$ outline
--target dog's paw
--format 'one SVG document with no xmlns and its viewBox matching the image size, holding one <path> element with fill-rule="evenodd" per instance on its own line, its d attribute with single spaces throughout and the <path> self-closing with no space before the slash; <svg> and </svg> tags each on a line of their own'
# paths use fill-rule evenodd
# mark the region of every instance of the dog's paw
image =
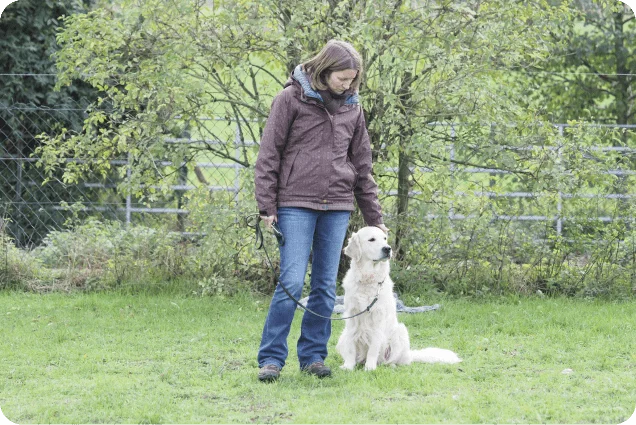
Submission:
<svg viewBox="0 0 636 425">
<path fill-rule="evenodd" d="M 352 365 L 344 364 L 340 366 L 340 369 L 344 370 L 348 370 L 350 371 L 354 369 L 355 365 Z"/>
<path fill-rule="evenodd" d="M 364 370 L 367 371 L 371 371 L 375 370 L 377 366 L 372 364 L 365 364 Z"/>
</svg>

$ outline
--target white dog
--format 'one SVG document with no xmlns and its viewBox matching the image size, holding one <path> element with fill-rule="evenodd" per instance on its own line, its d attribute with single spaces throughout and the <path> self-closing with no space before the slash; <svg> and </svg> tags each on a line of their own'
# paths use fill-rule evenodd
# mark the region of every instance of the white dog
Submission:
<svg viewBox="0 0 636 425">
<path fill-rule="evenodd" d="M 428 348 L 421 350 L 411 350 L 408 332 L 404 324 L 398 322 L 395 301 L 393 294 L 393 283 L 389 275 L 390 268 L 389 261 L 392 255 L 391 248 L 387 243 L 387 237 L 381 229 L 372 226 L 363 228 L 351 236 L 344 250 L 345 255 L 351 258 L 351 265 L 344 278 L 342 285 L 344 289 L 344 317 L 352 316 L 366 309 L 377 294 L 378 298 L 370 311 L 345 321 L 345 327 L 338 341 L 336 348 L 344 360 L 343 369 L 352 370 L 356 364 L 365 364 L 365 370 L 375 370 L 378 364 L 406 365 L 412 362 L 439 363 L 451 364 L 461 362 L 460 358 L 450 350 L 435 348 Z"/>
</svg>

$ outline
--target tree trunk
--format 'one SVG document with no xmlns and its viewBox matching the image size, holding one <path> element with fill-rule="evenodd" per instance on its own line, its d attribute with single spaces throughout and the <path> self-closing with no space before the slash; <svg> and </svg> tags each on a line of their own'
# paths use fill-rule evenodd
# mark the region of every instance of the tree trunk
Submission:
<svg viewBox="0 0 636 425">
<path fill-rule="evenodd" d="M 627 66 L 627 61 L 625 44 L 624 23 L 624 15 L 623 11 L 614 13 L 614 53 L 616 64 L 616 82 L 614 86 L 614 93 L 616 109 L 616 124 L 628 124 L 628 109 L 629 84 L 628 77 L 629 70 Z M 626 175 L 619 175 L 616 181 L 614 189 L 614 193 L 619 194 L 626 194 L 628 191 Z M 622 155 L 617 160 L 617 168 L 622 169 L 630 169 L 630 158 Z M 628 211 L 629 203 L 626 199 L 619 199 L 620 211 Z M 627 146 L 627 132 L 621 132 L 620 143 L 623 146 Z M 619 142 L 612 143 L 616 146 Z"/>
<path fill-rule="evenodd" d="M 408 221 L 403 219 L 408 215 L 408 210 L 410 183 L 409 179 L 410 175 L 410 159 L 404 151 L 405 148 L 403 139 L 400 143 L 398 174 L 398 185 L 397 194 L 398 200 L 397 204 L 396 241 L 396 260 L 403 260 L 405 256 L 405 251 L 402 242 L 406 238 L 407 226 Z"/>
<path fill-rule="evenodd" d="M 396 225 L 396 260 L 403 260 L 406 254 L 404 246 L 409 224 L 408 216 L 409 194 L 411 187 L 411 183 L 410 179 L 411 173 L 410 169 L 411 161 L 408 151 L 413 133 L 412 126 L 408 112 L 405 112 L 404 118 L 401 124 L 401 130 L 399 134 L 399 143 L 398 186 L 397 190 L 398 194 Z M 411 98 L 411 93 L 410 89 L 413 78 L 413 74 L 408 72 L 404 75 L 400 89 L 397 94 L 402 100 L 404 111 L 413 111 L 410 104 Z"/>
<path fill-rule="evenodd" d="M 627 64 L 627 50 L 625 46 L 624 21 L 624 12 L 616 12 L 614 15 L 615 32 L 614 41 L 614 51 L 616 63 L 616 74 L 617 81 L 615 85 L 614 93 L 616 105 L 616 124 L 628 124 L 629 107 L 628 103 L 629 89 L 629 75 L 625 75 L 630 73 Z M 622 141 L 626 143 L 626 139 Z"/>
</svg>

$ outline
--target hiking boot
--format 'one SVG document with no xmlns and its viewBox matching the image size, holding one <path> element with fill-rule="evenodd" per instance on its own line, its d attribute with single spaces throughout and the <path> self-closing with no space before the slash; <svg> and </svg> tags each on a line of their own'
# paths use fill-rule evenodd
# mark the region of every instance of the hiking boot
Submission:
<svg viewBox="0 0 636 425">
<path fill-rule="evenodd" d="M 329 367 L 325 366 L 323 362 L 319 361 L 315 362 L 303 369 L 303 371 L 309 374 L 314 375 L 320 378 L 329 377 L 331 376 L 331 370 Z"/>
<path fill-rule="evenodd" d="M 277 365 L 269 364 L 259 368 L 258 379 L 263 382 L 272 382 L 278 379 L 280 375 L 280 369 Z"/>
</svg>

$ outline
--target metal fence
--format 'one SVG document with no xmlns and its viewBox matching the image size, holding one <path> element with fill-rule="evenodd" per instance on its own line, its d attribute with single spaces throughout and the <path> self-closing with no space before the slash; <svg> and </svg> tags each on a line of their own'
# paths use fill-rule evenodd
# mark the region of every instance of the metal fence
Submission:
<svg viewBox="0 0 636 425">
<path fill-rule="evenodd" d="M 63 230 L 71 217 L 93 217 L 127 222 L 147 222 L 149 226 L 156 224 L 155 217 L 164 224 L 171 221 L 175 231 L 186 233 L 183 219 L 190 213 L 185 207 L 184 193 L 202 187 L 210 191 L 227 193 L 229 200 L 236 199 L 241 191 L 239 174 L 244 167 L 231 161 L 224 160 L 203 149 L 196 159 L 194 171 L 188 169 L 186 162 L 179 164 L 164 160 L 156 161 L 156 167 L 178 167 L 174 183 L 169 186 L 171 193 L 159 196 L 152 202 L 142 202 L 133 195 L 119 190 L 120 185 L 130 176 L 130 160 L 126 157 L 110 160 L 112 171 L 106 177 L 97 174 L 89 175 L 78 184 L 65 183 L 60 172 L 49 175 L 38 164 L 40 159 L 34 152 L 40 143 L 37 136 L 41 134 L 54 136 L 63 127 L 79 132 L 86 117 L 84 105 L 78 104 L 68 107 L 51 109 L 26 105 L 0 105 L 0 230 L 13 239 L 19 247 L 36 247 L 53 230 Z M 189 138 L 167 139 L 165 143 L 187 143 L 208 146 L 220 145 L 222 141 L 196 140 Z M 235 125 L 219 119 L 221 125 L 234 129 Z M 81 163 L 86 161 L 79 158 L 69 158 L 65 161 Z"/>
<path fill-rule="evenodd" d="M 129 174 L 114 171 L 123 168 L 129 171 L 129 158 L 112 159 L 113 174 L 104 178 L 95 174 L 79 184 L 65 184 L 60 175 L 46 176 L 42 168 L 37 167 L 39 158 L 33 154 L 39 133 L 54 134 L 63 126 L 80 130 L 85 114 L 83 105 L 78 104 L 73 107 L 51 109 L 20 105 L 0 105 L 0 231 L 10 236 L 20 247 L 36 247 L 50 231 L 64 229 L 66 222 L 71 215 L 95 216 L 122 221 L 126 223 L 157 220 L 163 223 L 172 223 L 173 230 L 188 234 L 184 219 L 190 212 L 185 206 L 184 194 L 201 187 L 213 192 L 227 193 L 228 206 L 240 199 L 252 199 L 251 186 L 246 186 L 249 177 L 244 166 L 240 164 L 241 149 L 254 146 L 255 142 L 241 140 L 240 133 L 235 123 L 219 119 L 234 136 L 234 140 L 194 140 L 190 137 L 167 139 L 165 143 L 187 143 L 202 146 L 201 152 L 194 161 L 194 166 L 188 168 L 186 162 L 175 164 L 170 161 L 157 161 L 157 166 L 179 168 L 176 179 L 169 187 L 171 192 L 151 203 L 140 202 L 132 195 L 123 195 L 117 188 Z M 519 214 L 499 214 L 495 219 L 534 222 L 552 222 L 560 235 L 566 218 L 561 214 L 564 201 L 574 198 L 601 198 L 611 200 L 630 200 L 636 195 L 630 192 L 594 194 L 558 192 L 555 215 Z M 458 165 L 453 162 L 456 155 L 452 138 L 447 147 L 450 159 L 448 169 L 450 174 L 466 173 L 475 175 L 500 176 L 510 175 L 511 171 Z M 455 195 L 489 198 L 534 199 L 542 195 L 522 190 L 460 192 Z M 216 144 L 234 145 L 237 161 L 222 159 L 205 149 Z M 474 215 L 457 213 L 451 204 L 446 211 L 426 214 L 420 219 L 429 220 L 443 217 L 453 220 L 466 220 Z M 636 154 L 636 149 L 623 146 L 613 146 L 592 146 L 592 151 L 630 156 Z M 610 175 L 627 177 L 636 175 L 636 170 L 631 166 L 626 168 L 603 171 Z M 379 164 L 374 171 L 397 174 L 397 169 L 387 164 Z M 636 126 L 593 126 L 589 128 L 621 128 L 633 135 Z M 395 189 L 381 186 L 383 197 L 388 198 L 398 195 Z M 613 221 L 617 216 L 598 215 L 595 219 L 603 221 Z M 561 136 L 567 128 L 568 124 L 555 124 Z M 411 190 L 409 195 L 416 198 L 424 196 L 421 191 Z M 433 170 L 418 166 L 417 171 L 425 174 Z M 560 147 L 546 147 L 560 156 Z M 455 125 L 433 124 L 448 126 L 454 138 Z M 533 147 L 516 147 L 521 150 Z M 83 161 L 76 158 L 68 161 Z M 43 185 L 46 177 L 50 181 Z"/>
<path fill-rule="evenodd" d="M 556 192 L 556 214 L 552 216 L 540 215 L 514 215 L 502 214 L 495 216 L 497 220 L 534 222 L 538 221 L 554 223 L 557 236 L 563 234 L 563 223 L 569 219 L 562 214 L 565 199 L 587 199 L 630 200 L 635 198 L 636 194 L 632 193 L 606 193 L 600 194 Z M 449 169 L 450 174 L 460 173 L 498 175 L 513 175 L 512 171 L 479 167 L 458 167 L 453 162 L 456 156 L 454 143 L 448 145 L 450 162 Z M 459 191 L 454 193 L 460 196 L 472 196 L 490 198 L 514 198 L 525 199 L 542 197 L 540 193 L 521 191 L 496 192 L 490 191 L 475 191 L 468 193 Z M 636 149 L 625 146 L 592 146 L 584 149 L 591 152 L 614 153 L 628 158 L 636 154 Z M 583 126 L 590 129 L 598 129 L 621 130 L 627 133 L 631 133 L 631 141 L 636 142 L 633 138 L 635 134 L 636 125 L 600 124 L 588 123 Z M 625 162 L 629 168 L 603 170 L 600 174 L 622 177 L 636 176 L 633 159 Z M 634 217 L 627 215 L 618 217 L 605 215 L 594 215 L 591 219 L 603 222 L 611 222 L 618 219 L 633 221 Z M 446 216 L 451 220 L 463 220 L 477 217 L 474 215 L 456 214 L 451 205 Z M 541 146 L 542 149 L 554 152 L 559 163 L 564 162 L 562 146 Z M 552 124 L 558 131 L 559 136 L 563 139 L 565 129 L 576 126 L 571 124 Z M 450 127 L 450 131 L 454 139 L 456 124 L 448 124 L 432 123 L 433 126 L 441 125 Z M 524 151 L 534 150 L 533 146 L 508 147 L 515 150 Z M 431 219 L 438 219 L 441 215 L 433 214 L 428 214 L 422 218 Z M 416 197 L 423 194 L 419 191 L 410 191 L 408 195 Z M 424 173 L 431 172 L 429 168 L 419 167 L 419 171 Z M 386 192 L 390 195 L 397 195 L 397 190 Z M 387 168 L 391 171 L 398 172 L 396 168 Z M 566 172 L 562 178 L 567 178 Z M 594 160 L 591 156 L 587 159 Z M 632 191 L 636 186 L 631 186 Z"/>
</svg>

